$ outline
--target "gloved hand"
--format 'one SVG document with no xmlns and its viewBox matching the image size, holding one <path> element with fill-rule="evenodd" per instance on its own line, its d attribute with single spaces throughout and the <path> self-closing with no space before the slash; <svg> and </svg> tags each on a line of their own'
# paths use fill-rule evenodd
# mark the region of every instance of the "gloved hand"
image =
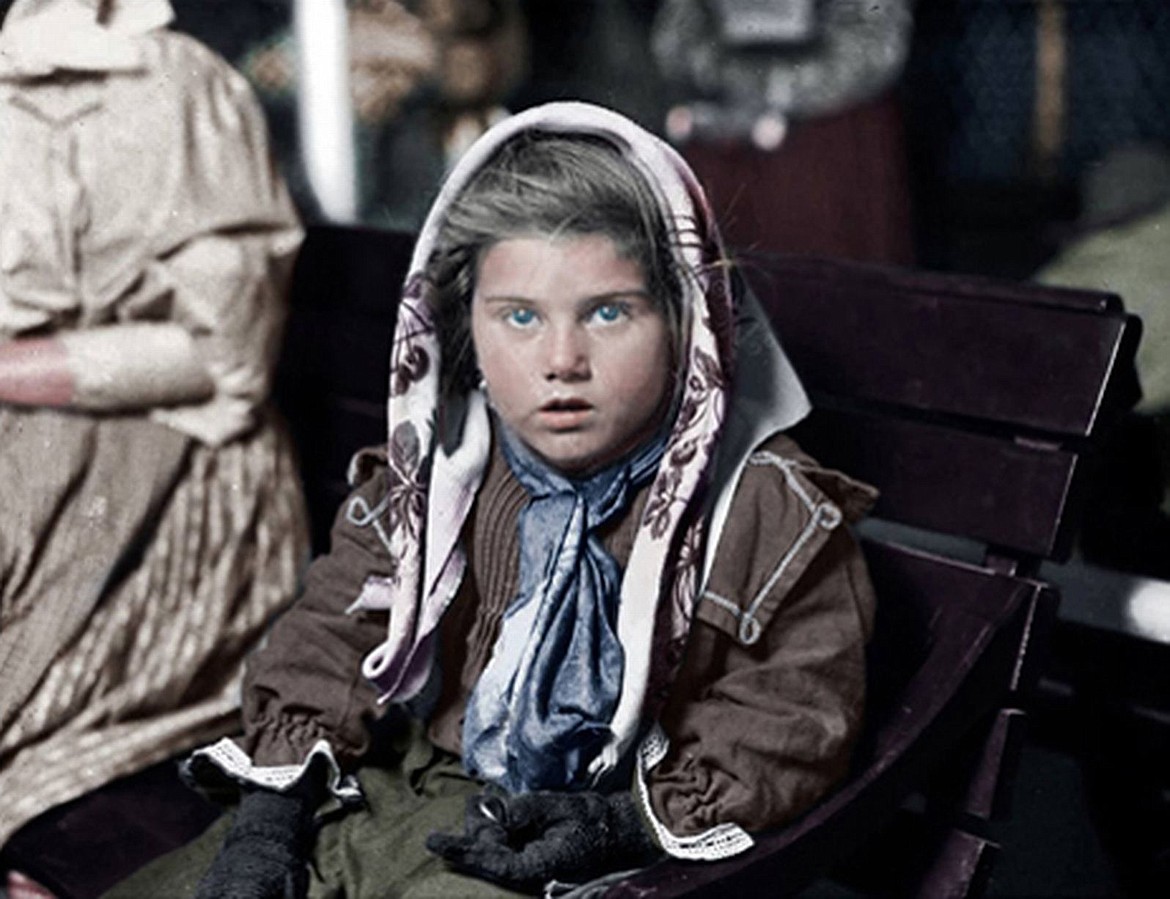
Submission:
<svg viewBox="0 0 1170 899">
<path fill-rule="evenodd" d="M 300 899 L 305 895 L 308 883 L 307 862 L 312 840 L 313 803 L 305 791 L 286 793 L 256 789 L 244 793 L 231 826 L 216 859 L 197 887 L 194 899 Z"/>
<path fill-rule="evenodd" d="M 426 840 L 427 848 L 466 872 L 513 887 L 534 889 L 552 879 L 583 880 L 607 872 L 648 863 L 660 852 L 643 825 L 630 793 L 602 794 L 594 792 L 569 793 L 540 791 L 510 796 L 481 794 L 468 799 L 463 836 L 432 832 Z"/>
</svg>

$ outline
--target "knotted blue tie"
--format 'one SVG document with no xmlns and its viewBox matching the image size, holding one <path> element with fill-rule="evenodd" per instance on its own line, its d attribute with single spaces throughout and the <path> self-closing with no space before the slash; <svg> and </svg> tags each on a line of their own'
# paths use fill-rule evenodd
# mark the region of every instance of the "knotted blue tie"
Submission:
<svg viewBox="0 0 1170 899">
<path fill-rule="evenodd" d="M 621 571 L 594 531 L 627 508 L 635 489 L 652 477 L 664 452 L 667 434 L 661 434 L 619 462 L 582 480 L 571 479 L 548 467 L 498 421 L 495 429 L 510 469 L 531 497 L 519 517 L 520 591 L 505 611 L 492 657 L 469 698 L 463 726 L 463 761 L 469 772 L 514 792 L 582 786 L 586 767 L 605 742 L 621 689 L 624 655 L 616 630 Z"/>
</svg>

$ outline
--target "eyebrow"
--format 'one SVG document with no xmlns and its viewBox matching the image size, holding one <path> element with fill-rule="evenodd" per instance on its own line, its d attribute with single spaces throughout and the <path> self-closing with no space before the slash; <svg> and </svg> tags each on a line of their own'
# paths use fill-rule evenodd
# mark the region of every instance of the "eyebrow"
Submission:
<svg viewBox="0 0 1170 899">
<path fill-rule="evenodd" d="M 573 301 L 575 305 L 582 306 L 599 304 L 626 297 L 641 297 L 653 303 L 653 296 L 646 289 L 621 289 L 582 297 Z M 533 305 L 539 304 L 541 300 L 517 295 L 501 294 L 482 296 L 483 303 L 490 304 L 519 303 Z"/>
</svg>

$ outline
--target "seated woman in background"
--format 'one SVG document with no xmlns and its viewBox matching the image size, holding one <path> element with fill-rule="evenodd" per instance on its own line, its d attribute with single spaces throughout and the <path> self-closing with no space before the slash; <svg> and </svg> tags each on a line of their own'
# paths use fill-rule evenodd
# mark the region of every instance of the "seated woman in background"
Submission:
<svg viewBox="0 0 1170 899">
<path fill-rule="evenodd" d="M 273 614 L 293 598 L 307 549 L 306 524 L 291 448 L 266 407 L 284 315 L 284 288 L 302 234 L 281 182 L 270 166 L 264 122 L 243 79 L 195 41 L 165 30 L 171 7 L 163 0 L 16 0 L 0 35 L 0 456 L 0 846 L 33 817 L 123 775 L 227 733 L 237 717 L 242 659 Z"/>
<path fill-rule="evenodd" d="M 205 785 L 239 789 L 240 805 L 196 842 L 156 862 L 113 891 L 112 896 L 298 896 L 505 895 L 637 866 L 663 853 L 692 860 L 727 857 L 752 846 L 750 832 L 781 825 L 809 808 L 844 776 L 862 717 L 865 644 L 872 621 L 872 593 L 859 549 L 845 524 L 869 508 L 873 490 L 818 466 L 782 433 L 808 411 L 805 394 L 755 302 L 734 295 L 724 254 L 700 188 L 675 152 L 625 119 L 598 107 L 566 102 L 529 110 L 492 128 L 456 166 L 421 232 L 400 307 L 392 357 L 388 444 L 358 455 L 350 469 L 355 490 L 337 518 L 331 551 L 311 567 L 305 592 L 252 659 L 245 689 L 243 737 L 197 751 L 189 772 Z"/>
</svg>

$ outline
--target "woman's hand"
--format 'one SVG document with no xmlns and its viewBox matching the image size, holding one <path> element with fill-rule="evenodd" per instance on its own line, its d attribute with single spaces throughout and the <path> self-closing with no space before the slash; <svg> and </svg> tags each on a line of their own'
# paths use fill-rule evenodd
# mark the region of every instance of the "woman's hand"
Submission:
<svg viewBox="0 0 1170 899">
<path fill-rule="evenodd" d="M 298 793 L 285 794 L 266 790 L 253 790 L 244 794 L 232 824 L 218 855 L 196 890 L 195 899 L 301 899 L 307 891 L 307 862 L 312 840 L 312 802 Z"/>
<path fill-rule="evenodd" d="M 65 346 L 56 338 L 19 338 L 0 343 L 0 402 L 17 405 L 62 407 L 71 404 L 74 392 L 74 381 Z"/>
<path fill-rule="evenodd" d="M 468 799 L 464 835 L 433 833 L 427 838 L 427 847 L 460 870 L 513 887 L 534 888 L 554 879 L 586 879 L 610 871 L 647 864 L 658 854 L 658 847 L 645 829 L 629 793 L 603 794 L 592 792 L 569 793 L 540 791 L 512 796 L 481 794 Z"/>
</svg>

